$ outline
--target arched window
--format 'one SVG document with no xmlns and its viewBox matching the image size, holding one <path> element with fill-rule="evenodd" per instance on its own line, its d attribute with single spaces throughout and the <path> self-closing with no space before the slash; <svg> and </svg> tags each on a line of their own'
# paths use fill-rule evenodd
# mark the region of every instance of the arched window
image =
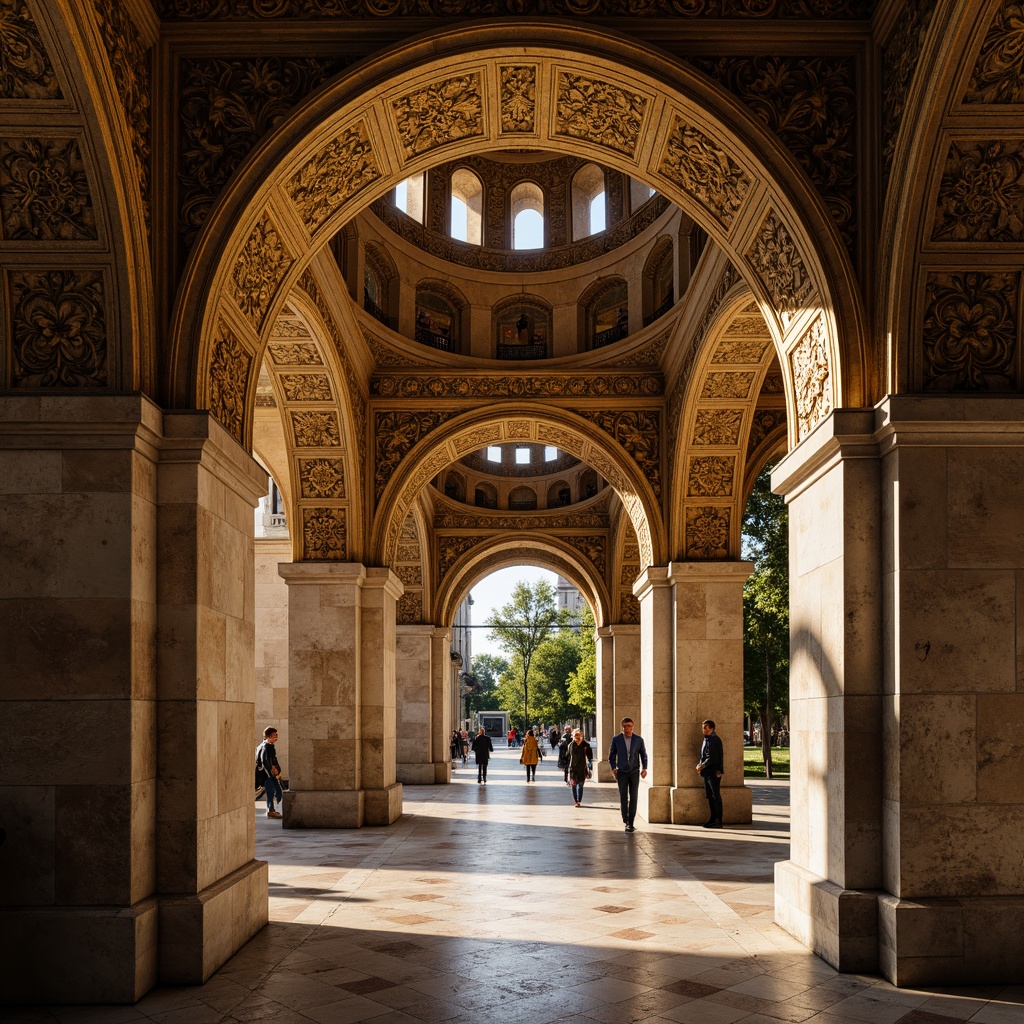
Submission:
<svg viewBox="0 0 1024 1024">
<path fill-rule="evenodd" d="M 508 509 L 512 511 L 522 511 L 537 509 L 537 497 L 536 493 L 532 488 L 524 486 L 514 488 L 509 494 L 508 501 Z"/>
<path fill-rule="evenodd" d="M 585 500 L 594 496 L 598 493 L 598 477 L 596 471 L 592 469 L 586 469 L 580 476 L 579 481 L 580 499 Z"/>
<path fill-rule="evenodd" d="M 582 315 L 588 347 L 594 349 L 616 342 L 626 337 L 629 332 L 628 303 L 628 291 L 626 282 L 620 278 L 611 278 L 597 283 L 582 296 Z"/>
<path fill-rule="evenodd" d="M 414 336 L 416 341 L 440 350 L 457 353 L 460 349 L 460 342 L 462 311 L 466 302 L 457 302 L 455 296 L 446 294 L 444 286 L 436 284 L 432 287 L 417 287 L 415 299 L 415 323 Z"/>
<path fill-rule="evenodd" d="M 513 250 L 539 249 L 544 247 L 544 195 L 539 186 L 532 182 L 521 182 L 512 189 L 510 200 L 510 210 L 512 222 L 512 246 Z"/>
<path fill-rule="evenodd" d="M 565 506 L 571 504 L 571 490 L 569 485 L 565 480 L 560 480 L 550 485 L 547 494 L 547 507 L 550 508 Z"/>
<path fill-rule="evenodd" d="M 493 485 L 485 483 L 478 483 L 475 488 L 474 503 L 476 507 L 492 509 L 497 509 L 498 498 L 496 489 Z"/>
<path fill-rule="evenodd" d="M 605 173 L 597 164 L 587 163 L 573 175 L 571 190 L 572 201 L 573 238 L 577 240 L 604 230 L 606 225 L 605 190 Z"/>
<path fill-rule="evenodd" d="M 482 245 L 482 206 L 483 192 L 480 180 L 472 171 L 460 167 L 451 176 L 451 221 L 450 230 L 452 238 L 477 245 Z"/>
<path fill-rule="evenodd" d="M 518 295 L 498 303 L 492 310 L 493 322 L 496 334 L 496 355 L 498 359 L 510 360 L 541 359 L 547 358 L 552 316 L 551 310 L 543 300 L 526 295 Z"/>
<path fill-rule="evenodd" d="M 444 485 L 444 492 L 447 497 L 460 502 L 464 502 L 466 494 L 466 482 L 464 477 L 457 472 L 451 471 L 446 475 Z"/>
<path fill-rule="evenodd" d="M 385 252 L 369 242 L 364 248 L 364 271 L 363 308 L 378 320 L 389 327 L 393 327 L 395 322 L 394 316 L 397 297 L 397 272 L 392 262 Z"/>
<path fill-rule="evenodd" d="M 643 322 L 645 327 L 666 313 L 674 305 L 674 252 L 671 238 L 662 238 L 655 244 L 645 265 L 643 276 L 643 303 L 644 311 Z"/>
<path fill-rule="evenodd" d="M 425 194 L 425 174 L 421 173 L 410 177 L 399 183 L 396 187 L 394 195 L 394 201 L 397 208 L 419 223 L 423 224 L 424 218 Z"/>
</svg>

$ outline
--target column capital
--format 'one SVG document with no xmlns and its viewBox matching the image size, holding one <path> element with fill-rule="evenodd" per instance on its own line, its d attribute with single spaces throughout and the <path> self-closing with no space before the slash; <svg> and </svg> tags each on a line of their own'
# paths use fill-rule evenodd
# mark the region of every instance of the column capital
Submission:
<svg viewBox="0 0 1024 1024">
<path fill-rule="evenodd" d="M 361 563 L 341 562 L 299 561 L 278 563 L 278 572 L 288 585 L 326 585 L 353 586 L 365 589 L 383 589 L 397 600 L 405 590 L 397 574 L 387 567 L 367 567 Z"/>
<path fill-rule="evenodd" d="M 669 566 L 668 578 L 671 583 L 720 582 L 734 582 L 741 585 L 749 578 L 754 568 L 754 563 L 746 561 L 703 561 L 699 562 L 672 562 Z"/>
<path fill-rule="evenodd" d="M 639 600 L 645 598 L 649 593 L 658 588 L 664 588 L 670 586 L 669 573 L 670 566 L 649 566 L 640 573 L 633 586 L 633 594 Z"/>
</svg>

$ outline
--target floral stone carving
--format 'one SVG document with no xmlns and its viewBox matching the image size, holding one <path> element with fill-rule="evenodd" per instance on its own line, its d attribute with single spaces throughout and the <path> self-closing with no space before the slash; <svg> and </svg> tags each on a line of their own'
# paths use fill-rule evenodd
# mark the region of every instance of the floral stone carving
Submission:
<svg viewBox="0 0 1024 1024">
<path fill-rule="evenodd" d="M 990 104 L 1017 103 L 1024 102 L 1024 3 L 1019 0 L 1005 0 L 996 14 L 983 43 L 965 95 L 965 102 Z"/>
<path fill-rule="evenodd" d="M 747 448 L 747 457 L 748 461 L 765 439 L 780 427 L 784 427 L 786 423 L 785 411 L 781 409 L 758 409 L 753 418 Z"/>
<path fill-rule="evenodd" d="M 687 507 L 685 518 L 686 540 L 685 549 L 687 559 L 708 560 L 720 560 L 728 557 L 731 509 L 713 506 Z"/>
<path fill-rule="evenodd" d="M 304 365 L 323 365 L 323 361 L 316 343 L 272 343 L 268 347 L 268 351 L 273 362 L 276 366 L 289 365 L 297 366 Z"/>
<path fill-rule="evenodd" d="M 303 557 L 307 560 L 347 561 L 347 533 L 346 510 L 341 508 L 302 508 L 303 537 Z"/>
<path fill-rule="evenodd" d="M 694 458 L 690 460 L 687 488 L 687 495 L 699 497 L 725 497 L 731 495 L 735 469 L 735 456 L 707 456 Z"/>
<path fill-rule="evenodd" d="M 394 471 L 405 456 L 423 437 L 454 416 L 457 412 L 402 412 L 391 411 L 377 413 L 375 418 L 376 496 L 379 500 Z"/>
<path fill-rule="evenodd" d="M 661 374 L 628 372 L 597 374 L 514 376 L 462 376 L 379 373 L 371 379 L 371 394 L 384 398 L 453 398 L 602 397 L 658 396 L 662 393 L 664 383 Z"/>
<path fill-rule="evenodd" d="M 974 142 L 952 142 L 940 186 L 933 236 L 934 240 L 997 242 L 1018 242 L 1024 239 L 1024 142 L 991 140 Z"/>
<path fill-rule="evenodd" d="M 634 155 L 648 100 L 644 96 L 630 92 L 609 83 L 563 72 L 559 74 L 555 134 L 585 140 L 630 156 Z"/>
<path fill-rule="evenodd" d="M 631 456 L 653 487 L 655 494 L 660 496 L 661 486 L 660 431 L 660 418 L 659 413 L 628 411 L 623 413 L 583 412 L 583 416 L 597 425 L 616 440 Z"/>
<path fill-rule="evenodd" d="M 719 342 L 713 357 L 713 362 L 717 364 L 725 364 L 738 363 L 755 364 L 760 363 L 766 351 L 772 344 L 771 339 L 765 336 L 766 328 L 763 321 L 759 321 L 758 332 L 762 337 L 740 338 L 727 337 Z"/>
<path fill-rule="evenodd" d="M 800 251 L 785 226 L 774 211 L 770 211 L 764 221 L 752 248 L 747 254 L 747 260 L 759 277 L 784 321 L 797 313 L 812 294 L 813 287 Z"/>
<path fill-rule="evenodd" d="M 247 240 L 239 256 L 232 274 L 232 281 L 234 285 L 233 297 L 240 310 L 249 320 L 258 332 L 277 290 L 293 261 L 269 215 L 265 212 Z"/>
<path fill-rule="evenodd" d="M 743 411 L 736 409 L 713 409 L 698 409 L 694 431 L 693 444 L 699 446 L 734 445 L 738 443 Z"/>
<path fill-rule="evenodd" d="M 77 140 L 70 138 L 29 139 L 25 138 L 6 138 L 0 141 L 0 208 L 4 239 L 37 241 L 97 239 L 97 232 L 89 185 Z"/>
<path fill-rule="evenodd" d="M 799 341 L 790 355 L 798 418 L 798 436 L 802 439 L 831 411 L 830 374 L 825 322 L 823 317 L 819 317 Z"/>
<path fill-rule="evenodd" d="M 677 184 L 708 210 L 725 229 L 729 228 L 736 216 L 751 185 L 751 179 L 741 166 L 699 129 L 675 114 L 672 128 L 658 170 L 663 176 Z"/>
<path fill-rule="evenodd" d="M 297 460 L 299 467 L 300 489 L 301 496 L 305 498 L 340 499 L 345 497 L 344 466 L 340 459 L 317 458 L 301 459 Z"/>
<path fill-rule="evenodd" d="M 536 67 L 529 65 L 524 66 L 501 66 L 500 74 L 501 132 L 506 133 L 530 133 L 534 131 L 535 123 L 536 88 Z"/>
<path fill-rule="evenodd" d="M 737 373 L 717 372 L 709 372 L 705 379 L 701 394 L 701 398 L 747 398 L 755 376 L 752 372 Z"/>
<path fill-rule="evenodd" d="M 231 330 L 224 324 L 220 322 L 218 336 L 214 344 L 209 374 L 210 409 L 212 414 L 239 442 L 243 441 L 246 396 L 253 358 L 242 346 Z"/>
<path fill-rule="evenodd" d="M 288 401 L 309 402 L 332 401 L 332 394 L 328 377 L 324 374 L 307 373 L 309 374 L 285 374 L 280 377 Z"/>
<path fill-rule="evenodd" d="M 397 623 L 405 625 L 417 624 L 422 621 L 423 611 L 423 596 L 421 592 L 406 592 L 401 595 L 398 601 L 397 614 Z"/>
<path fill-rule="evenodd" d="M 445 79 L 392 102 L 395 121 L 406 159 L 414 157 L 450 142 L 483 135 L 483 108 L 479 73 Z"/>
<path fill-rule="evenodd" d="M 460 556 L 472 548 L 489 540 L 488 536 L 448 536 L 442 535 L 437 538 L 437 550 L 438 554 L 437 567 L 437 578 L 440 582 Z"/>
<path fill-rule="evenodd" d="M 1016 386 L 1017 305 L 1020 282 L 1020 273 L 976 273 L 929 273 L 926 285 L 927 305 L 923 329 L 924 384 L 925 390 L 946 392 L 951 391 L 1006 390 Z"/>
<path fill-rule="evenodd" d="M 341 434 L 337 414 L 333 412 L 293 412 L 291 418 L 296 447 L 337 447 L 341 445 Z"/>
<path fill-rule="evenodd" d="M 0 99 L 53 100 L 63 98 L 59 83 L 37 28 L 23 0 L 0 0 Z"/>
<path fill-rule="evenodd" d="M 17 388 L 101 388 L 107 385 L 107 337 L 103 280 L 101 271 L 54 270 L 41 272 L 10 272 L 10 284 L 13 306 L 10 319 L 13 347 L 12 384 Z"/>
<path fill-rule="evenodd" d="M 586 536 L 571 535 L 561 538 L 582 554 L 597 570 L 602 577 L 606 575 L 607 559 L 606 555 L 607 547 L 607 539 L 602 536 Z"/>
</svg>

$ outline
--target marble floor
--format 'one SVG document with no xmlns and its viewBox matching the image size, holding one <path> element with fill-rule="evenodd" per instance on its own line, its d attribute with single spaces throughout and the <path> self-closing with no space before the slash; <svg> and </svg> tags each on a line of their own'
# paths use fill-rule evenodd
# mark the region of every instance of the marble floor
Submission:
<svg viewBox="0 0 1024 1024">
<path fill-rule="evenodd" d="M 772 924 L 773 864 L 788 851 L 788 785 L 776 782 L 754 783 L 754 824 L 717 831 L 638 822 L 638 832 L 624 835 L 614 786 L 587 784 L 583 807 L 575 808 L 551 757 L 541 765 L 536 783 L 527 784 L 516 751 L 498 750 L 486 787 L 477 784 L 474 766 L 457 769 L 452 787 L 406 787 L 404 816 L 392 828 L 351 831 L 287 831 L 257 810 L 257 855 L 270 861 L 270 924 L 202 987 L 157 989 L 135 1006 L 0 1009 L 0 1019 L 21 1024 L 58 1021 L 67 1024 L 212 1024 L 259 1021 L 269 1024 L 439 1024 L 445 1022 L 604 1024 L 776 1024 L 780 1021 L 813 1024 L 1024 1024 L 1024 986 L 926 991 L 898 990 L 876 977 L 840 975 Z"/>
</svg>

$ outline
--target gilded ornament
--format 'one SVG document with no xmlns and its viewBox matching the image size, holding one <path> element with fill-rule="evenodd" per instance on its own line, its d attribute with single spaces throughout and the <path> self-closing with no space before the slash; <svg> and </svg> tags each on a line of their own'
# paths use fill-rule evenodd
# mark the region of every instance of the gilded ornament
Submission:
<svg viewBox="0 0 1024 1024">
<path fill-rule="evenodd" d="M 992 390 L 997 391 L 1013 390 L 1018 384 L 1017 357 L 1019 273 L 973 273 L 929 273 L 926 284 L 927 306 L 924 321 L 924 390 L 943 392 Z"/>
<path fill-rule="evenodd" d="M 107 355 L 107 332 L 103 278 L 100 270 L 59 270 L 27 272 L 10 270 L 9 277 L 13 306 L 10 319 L 13 349 L 12 381 L 15 388 L 104 388 L 108 382 Z"/>
<path fill-rule="evenodd" d="M 298 459 L 301 496 L 305 498 L 340 499 L 345 497 L 344 467 L 341 459 L 313 458 L 313 459 Z"/>
<path fill-rule="evenodd" d="M 767 329 L 762 319 L 759 324 L 758 337 L 726 337 L 719 342 L 713 355 L 712 362 L 716 364 L 730 364 L 734 363 L 753 364 L 760 363 L 766 352 L 772 345 L 771 338 L 766 336 Z M 735 324 L 729 327 L 730 333 Z"/>
<path fill-rule="evenodd" d="M 242 345 L 228 326 L 221 322 L 214 344 L 209 373 L 210 412 L 241 444 L 244 436 L 245 404 L 253 357 Z"/>
<path fill-rule="evenodd" d="M 696 560 L 720 560 L 728 557 L 730 523 L 731 509 L 713 506 L 686 507 L 685 523 L 686 535 L 686 558 Z"/>
<path fill-rule="evenodd" d="M 659 173 L 679 186 L 709 211 L 724 229 L 730 227 L 752 183 L 751 179 L 741 166 L 699 129 L 683 120 L 679 115 L 674 115 L 673 125 L 658 169 Z"/>
<path fill-rule="evenodd" d="M 983 43 L 964 98 L 966 103 L 1003 104 L 1024 102 L 1024 4 L 1018 0 L 1004 0 L 996 14 Z"/>
<path fill-rule="evenodd" d="M 298 402 L 316 402 L 332 400 L 332 393 L 328 377 L 324 374 L 309 373 L 305 374 L 282 374 L 280 379 L 288 400 Z"/>
<path fill-rule="evenodd" d="M 339 508 L 302 508 L 303 534 L 303 560 L 338 561 L 347 561 L 347 533 L 346 510 Z"/>
<path fill-rule="evenodd" d="M 320 448 L 341 446 L 342 441 L 337 413 L 325 412 L 291 412 L 292 428 L 296 446 Z"/>
<path fill-rule="evenodd" d="M 756 374 L 750 372 L 739 373 L 725 372 L 711 372 L 706 375 L 701 394 L 701 398 L 748 398 Z"/>
<path fill-rule="evenodd" d="M 380 498 L 401 461 L 416 444 L 429 433 L 456 415 L 456 411 L 442 412 L 408 412 L 388 411 L 376 413 L 374 423 L 376 465 L 375 469 L 376 497 Z"/>
<path fill-rule="evenodd" d="M 392 105 L 397 129 L 407 160 L 448 143 L 484 135 L 480 74 L 473 73 L 443 80 L 393 101 Z"/>
<path fill-rule="evenodd" d="M 238 256 L 232 275 L 234 287 L 233 298 L 241 311 L 258 332 L 276 292 L 293 260 L 268 215 L 265 211 L 259 222 L 254 228 Z"/>
<path fill-rule="evenodd" d="M 28 240 L 39 241 L 97 239 L 96 226 L 89 185 L 77 140 L 70 138 L 9 138 L 0 139 L 0 208 L 4 240 Z"/>
<path fill-rule="evenodd" d="M 295 343 L 272 343 L 268 347 L 269 355 L 276 366 L 324 365 L 317 345 L 311 342 L 307 344 Z"/>
<path fill-rule="evenodd" d="M 529 133 L 534 131 L 536 96 L 536 66 L 501 66 L 500 74 L 501 131 L 505 133 Z"/>
<path fill-rule="evenodd" d="M 54 100 L 62 98 L 61 88 L 37 28 L 23 0 L 0 0 L 0 99 L 17 100 Z"/>
<path fill-rule="evenodd" d="M 819 317 L 802 337 L 790 355 L 798 418 L 798 433 L 801 440 L 831 411 L 830 376 L 825 317 Z"/>
<path fill-rule="evenodd" d="M 810 298 L 813 292 L 813 287 L 802 256 L 784 223 L 770 210 L 763 223 L 751 250 L 747 254 L 747 261 L 757 274 L 783 320 L 796 314 Z"/>
<path fill-rule="evenodd" d="M 725 497 L 731 495 L 735 470 L 735 456 L 709 456 L 690 459 L 687 489 L 687 497 Z"/>
<path fill-rule="evenodd" d="M 742 418 L 742 410 L 727 408 L 698 409 L 692 442 L 696 446 L 738 445 Z"/>
<path fill-rule="evenodd" d="M 1024 240 L 1024 142 L 990 140 L 977 142 L 955 141 L 951 143 L 940 187 L 933 236 L 934 240 L 985 242 L 1019 242 Z"/>
<path fill-rule="evenodd" d="M 364 121 L 360 121 L 330 142 L 288 181 L 287 191 L 312 235 L 324 222 L 351 197 L 381 176 Z"/>
<path fill-rule="evenodd" d="M 646 97 L 626 90 L 616 85 L 580 75 L 561 72 L 558 76 L 556 122 L 555 134 L 576 138 L 600 145 L 632 157 L 635 152 L 648 101 Z"/>
</svg>

